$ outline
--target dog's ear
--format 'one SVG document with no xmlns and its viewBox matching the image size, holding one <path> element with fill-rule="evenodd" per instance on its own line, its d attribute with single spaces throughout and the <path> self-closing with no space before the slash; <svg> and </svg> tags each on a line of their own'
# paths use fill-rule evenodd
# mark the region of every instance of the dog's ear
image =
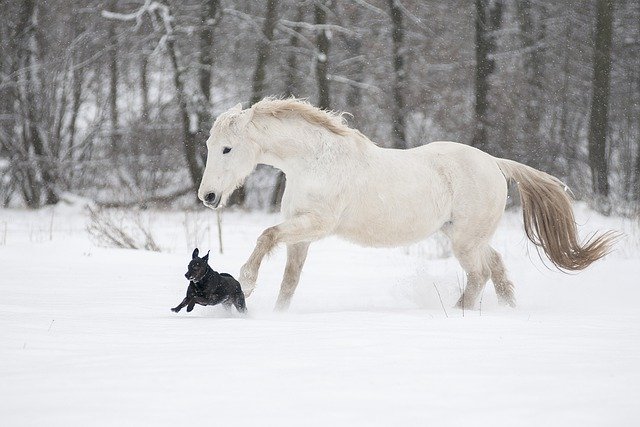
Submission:
<svg viewBox="0 0 640 427">
<path fill-rule="evenodd" d="M 211 251 L 208 251 L 206 255 L 202 258 L 202 260 L 207 261 L 208 261 L 209 257 L 209 252 Z"/>
<path fill-rule="evenodd" d="M 192 259 L 193 259 L 197 258 L 199 253 L 199 249 L 197 248 L 195 248 L 192 254 Z"/>
</svg>

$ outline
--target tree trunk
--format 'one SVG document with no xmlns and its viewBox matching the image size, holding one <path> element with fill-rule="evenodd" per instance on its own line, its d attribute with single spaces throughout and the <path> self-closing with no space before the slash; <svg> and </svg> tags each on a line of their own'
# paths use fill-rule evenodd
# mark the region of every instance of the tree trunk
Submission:
<svg viewBox="0 0 640 427">
<path fill-rule="evenodd" d="M 175 37 L 172 25 L 173 21 L 169 21 L 170 28 L 166 43 L 166 46 L 173 72 L 173 80 L 177 95 L 182 131 L 184 153 L 193 187 L 195 190 L 200 182 L 202 171 L 196 155 L 196 141 L 195 134 L 190 131 L 190 119 L 185 90 L 184 87 L 182 74 L 183 70 L 179 63 L 177 50 L 175 44 Z"/>
<path fill-rule="evenodd" d="M 330 110 L 330 90 L 328 76 L 328 57 L 330 46 L 330 42 L 325 28 L 320 27 L 316 29 L 316 47 L 317 51 L 316 64 L 316 76 L 318 88 L 318 108 Z M 327 18 L 327 10 L 330 10 L 333 4 L 333 0 L 316 0 L 314 8 L 314 21 L 317 26 L 325 26 Z"/>
<path fill-rule="evenodd" d="M 289 40 L 290 51 L 287 57 L 287 66 L 285 82 L 285 86 L 286 96 L 291 97 L 297 97 L 298 95 L 300 83 L 298 77 L 297 50 L 299 46 L 299 34 L 292 34 Z M 297 7 L 296 18 L 296 22 L 303 22 L 305 10 L 304 4 L 299 3 Z M 294 32 L 299 33 L 301 29 L 299 26 L 295 26 L 293 30 Z"/>
<path fill-rule="evenodd" d="M 15 55 L 9 76 L 13 76 L 13 84 L 6 87 L 8 94 L 6 99 L 10 100 L 13 111 L 10 133 L 15 135 L 7 141 L 7 146 L 11 149 L 13 157 L 18 159 L 23 164 L 14 170 L 13 174 L 19 186 L 20 191 L 27 207 L 32 208 L 39 207 L 41 202 L 41 193 L 37 170 L 39 165 L 31 157 L 31 145 L 28 130 L 28 116 L 26 112 L 30 109 L 30 105 L 24 105 L 24 100 L 20 93 L 27 90 L 25 82 L 30 60 L 30 38 L 32 18 L 35 6 L 33 1 L 25 0 L 22 4 L 17 19 L 15 30 L 9 39 Z"/>
<path fill-rule="evenodd" d="M 75 159 L 75 142 L 79 112 L 82 101 L 82 88 L 84 80 L 84 72 L 81 64 L 82 60 L 78 51 L 72 54 L 71 72 L 72 86 L 71 116 L 68 131 L 68 140 L 66 148 L 67 158 L 73 162 Z M 78 13 L 74 13 L 72 21 L 73 32 L 77 40 L 85 30 Z M 73 181 L 74 172 L 74 168 L 69 168 L 67 175 L 67 186 L 69 187 Z"/>
<path fill-rule="evenodd" d="M 542 43 L 544 39 L 544 27 L 542 23 L 542 13 L 537 13 L 542 6 L 534 5 L 532 0 L 521 0 L 516 2 L 516 10 L 520 28 L 519 34 L 522 42 L 522 46 L 525 51 L 523 65 L 526 83 L 526 87 L 524 91 L 524 122 L 522 128 L 522 138 L 517 149 L 519 156 L 528 164 L 537 168 L 549 163 L 549 150 L 543 150 L 543 142 L 544 138 L 541 132 L 541 125 L 542 109 L 544 102 L 542 98 L 543 90 L 544 65 L 542 55 Z"/>
<path fill-rule="evenodd" d="M 346 99 L 347 110 L 354 115 L 351 119 L 354 127 L 358 127 L 358 118 L 362 102 L 362 89 L 361 85 L 365 77 L 365 62 L 361 59 L 362 55 L 363 36 L 357 33 L 351 34 L 345 36 L 345 47 L 350 58 L 359 58 L 352 67 L 349 73 L 351 79 L 356 83 L 350 85 L 347 90 Z M 342 6 L 347 16 L 349 26 L 354 26 L 359 24 L 362 19 L 361 6 L 354 3 L 352 4 L 343 4 Z"/>
<path fill-rule="evenodd" d="M 205 142 L 209 136 L 209 132 L 212 126 L 212 119 L 211 112 L 212 108 L 211 101 L 212 73 L 214 62 L 213 48 L 214 38 L 214 30 L 219 13 L 220 13 L 220 0 L 206 0 L 201 11 L 201 25 L 199 37 L 200 49 L 200 64 L 198 76 L 198 82 L 200 91 L 203 97 L 202 102 L 199 103 L 196 114 L 198 137 L 195 144 L 202 149 L 195 153 L 198 160 L 203 164 L 206 162 Z"/>
<path fill-rule="evenodd" d="M 474 109 L 475 129 L 471 145 L 483 150 L 487 150 L 487 132 L 489 127 L 488 118 L 488 101 L 489 79 L 495 68 L 495 61 L 491 56 L 496 50 L 495 36 L 494 32 L 501 27 L 503 6 L 501 1 L 481 0 L 475 0 L 476 15 L 475 20 L 475 54 L 476 58 L 475 79 L 475 104 Z"/>
<path fill-rule="evenodd" d="M 276 12 L 278 0 L 267 0 L 265 18 L 261 36 L 258 44 L 256 64 L 252 82 L 252 94 L 250 103 L 253 104 L 259 101 L 265 96 L 264 91 L 265 87 L 266 67 L 268 61 L 276 23 Z"/>
<path fill-rule="evenodd" d="M 636 136 L 636 141 L 637 147 L 634 167 L 633 196 L 636 203 L 636 213 L 640 215 L 640 135 Z M 639 95 L 640 93 L 640 72 L 636 72 L 635 79 L 635 83 Z M 637 123 L 637 129 L 640 129 L 640 109 L 636 109 L 638 114 L 636 117 Z M 638 32 L 640 36 L 640 13 L 638 13 Z"/>
<path fill-rule="evenodd" d="M 640 212 L 640 138 L 637 139 L 638 146 L 636 151 L 636 155 L 634 169 L 634 192 L 633 197 L 634 195 L 635 200 L 638 204 L 638 209 Z"/>
<path fill-rule="evenodd" d="M 404 50 L 403 42 L 404 38 L 403 15 L 401 7 L 396 0 L 388 0 L 392 24 L 392 33 L 393 63 L 394 75 L 392 92 L 393 96 L 392 119 L 393 127 L 392 136 L 393 148 L 407 148 L 406 132 L 405 103 L 404 96 L 406 77 Z"/>
<path fill-rule="evenodd" d="M 636 213 L 640 215 L 640 134 L 636 138 L 636 142 L 637 146 L 636 153 L 634 169 L 633 194 L 634 199 L 636 202 Z M 640 92 L 640 72 L 636 72 L 635 79 L 635 83 L 639 94 Z M 640 128 L 640 109 L 637 109 L 638 116 L 636 118 L 638 125 L 639 130 Z M 638 32 L 640 35 L 640 13 L 638 13 Z"/>
<path fill-rule="evenodd" d="M 588 142 L 589 156 L 589 163 L 592 175 L 592 187 L 595 195 L 605 200 L 609 194 L 608 171 L 606 153 L 606 142 L 608 123 L 608 113 L 610 86 L 611 58 L 613 8 L 613 0 L 597 0 L 597 14 L 595 40 L 595 48 L 593 72 L 592 95 Z"/>
<path fill-rule="evenodd" d="M 51 170 L 53 166 L 51 156 L 46 147 L 38 128 L 38 124 L 40 120 L 38 112 L 38 103 L 36 99 L 36 94 L 37 88 L 41 86 L 36 84 L 38 77 L 37 70 L 39 59 L 36 55 L 37 50 L 32 45 L 28 49 L 27 57 L 28 64 L 25 70 L 25 104 L 27 124 L 25 136 L 27 142 L 33 149 L 35 156 L 35 169 L 40 171 L 40 180 L 45 198 L 45 204 L 53 204 L 58 203 L 59 199 L 54 190 L 56 180 L 55 180 Z M 25 5 L 31 12 L 31 30 L 28 37 L 35 42 L 37 27 L 37 8 L 32 0 L 25 0 Z"/>
<path fill-rule="evenodd" d="M 110 123 L 111 133 L 110 137 L 111 147 L 111 152 L 117 155 L 119 147 L 119 122 L 117 102 L 118 98 L 118 44 L 116 32 L 116 20 L 110 20 L 108 29 L 107 41 L 109 45 L 108 54 L 109 86 L 109 95 Z M 110 0 L 109 5 L 109 9 L 114 12 L 117 10 L 117 0 Z"/>
<path fill-rule="evenodd" d="M 289 43 L 290 51 L 287 57 L 287 67 L 285 84 L 286 96 L 291 97 L 298 96 L 300 82 L 297 76 L 298 70 L 296 51 L 299 45 L 299 35 L 293 34 L 290 38 Z M 283 172 L 279 171 L 276 178 L 276 181 L 270 202 L 270 207 L 273 212 L 279 211 L 286 184 L 286 178 Z M 299 3 L 297 7 L 296 18 L 296 22 L 303 22 L 305 9 L 304 4 Z M 300 26 L 295 26 L 294 30 L 297 34 L 300 30 Z"/>
<path fill-rule="evenodd" d="M 140 68 L 140 88 L 142 100 L 142 108 L 141 117 L 143 123 L 148 123 L 150 119 L 149 102 L 149 95 L 148 72 L 148 65 L 149 55 L 142 51 L 141 57 Z"/>
<path fill-rule="evenodd" d="M 213 36 L 215 21 L 219 12 L 219 0 L 207 0 L 203 5 L 201 18 L 200 45 L 200 57 L 199 86 L 207 105 L 203 115 L 203 121 L 208 122 L 210 119 L 209 107 L 210 109 L 211 81 L 211 76 L 213 65 L 213 54 L 212 50 L 213 40 Z"/>
</svg>

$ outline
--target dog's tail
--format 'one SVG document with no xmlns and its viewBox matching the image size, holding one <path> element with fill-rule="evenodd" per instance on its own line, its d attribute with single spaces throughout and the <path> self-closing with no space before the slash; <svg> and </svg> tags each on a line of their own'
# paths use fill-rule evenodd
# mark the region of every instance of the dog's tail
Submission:
<svg viewBox="0 0 640 427">
<path fill-rule="evenodd" d="M 610 252 L 618 237 L 617 233 L 610 231 L 599 234 L 594 234 L 585 241 L 580 243 L 568 188 L 559 179 L 546 173 L 517 162 L 505 159 L 496 159 L 499 167 L 507 179 L 512 179 L 516 182 L 520 195 L 523 211 L 524 226 L 527 237 L 538 247 L 542 249 L 554 265 L 562 271 L 575 271 L 584 269 Z"/>
</svg>

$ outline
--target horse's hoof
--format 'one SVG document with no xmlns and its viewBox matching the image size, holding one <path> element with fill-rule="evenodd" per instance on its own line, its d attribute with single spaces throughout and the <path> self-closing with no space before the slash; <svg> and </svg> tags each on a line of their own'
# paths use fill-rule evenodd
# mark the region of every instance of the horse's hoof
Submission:
<svg viewBox="0 0 640 427">
<path fill-rule="evenodd" d="M 284 312 L 288 311 L 290 305 L 290 301 L 282 301 L 278 300 L 275 305 L 274 310 L 274 312 Z"/>
<path fill-rule="evenodd" d="M 457 308 L 463 310 L 473 310 L 475 304 L 471 302 L 467 301 L 466 302 L 462 296 L 457 302 L 455 306 L 455 308 Z"/>
<path fill-rule="evenodd" d="M 514 297 L 506 298 L 502 297 L 498 297 L 498 300 L 501 305 L 507 305 L 512 308 L 515 308 L 516 306 L 516 302 Z"/>
<path fill-rule="evenodd" d="M 239 280 L 242 290 L 244 294 L 245 298 L 250 296 L 256 286 L 257 274 L 252 271 L 249 267 L 243 266 L 240 271 Z"/>
</svg>

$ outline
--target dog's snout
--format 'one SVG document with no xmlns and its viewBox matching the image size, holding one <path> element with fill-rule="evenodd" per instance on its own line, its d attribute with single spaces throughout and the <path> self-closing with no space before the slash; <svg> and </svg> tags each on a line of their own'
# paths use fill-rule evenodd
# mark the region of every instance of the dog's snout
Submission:
<svg viewBox="0 0 640 427">
<path fill-rule="evenodd" d="M 205 195 L 205 202 L 210 203 L 214 203 L 214 202 L 216 199 L 216 195 L 214 192 L 210 192 Z"/>
<path fill-rule="evenodd" d="M 185 275 L 185 278 L 189 279 L 189 274 L 188 271 Z"/>
</svg>

